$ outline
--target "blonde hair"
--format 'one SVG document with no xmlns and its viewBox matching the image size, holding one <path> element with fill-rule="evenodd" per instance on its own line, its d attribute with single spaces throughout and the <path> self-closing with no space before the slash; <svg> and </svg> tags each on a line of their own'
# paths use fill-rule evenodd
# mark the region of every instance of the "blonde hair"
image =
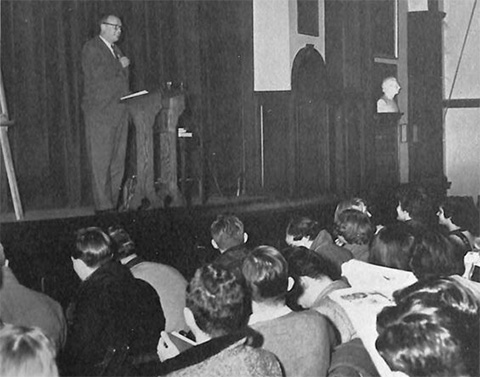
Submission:
<svg viewBox="0 0 480 377">
<path fill-rule="evenodd" d="M 53 343 L 44 335 L 40 329 L 33 327 L 30 328 L 21 326 L 5 325 L 0 331 L 0 376 L 17 377 L 58 377 L 59 375 L 55 359 L 56 355 L 55 349 Z"/>
</svg>

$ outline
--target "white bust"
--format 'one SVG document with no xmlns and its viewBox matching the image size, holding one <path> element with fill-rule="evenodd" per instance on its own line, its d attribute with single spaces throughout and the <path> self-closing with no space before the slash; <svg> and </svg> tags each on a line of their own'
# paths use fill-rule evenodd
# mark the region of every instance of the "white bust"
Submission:
<svg viewBox="0 0 480 377">
<path fill-rule="evenodd" d="M 377 113 L 398 113 L 399 109 L 397 104 L 394 98 L 399 92 L 401 88 L 396 78 L 394 77 L 388 77 L 383 80 L 382 85 L 383 95 L 377 102 Z"/>
</svg>

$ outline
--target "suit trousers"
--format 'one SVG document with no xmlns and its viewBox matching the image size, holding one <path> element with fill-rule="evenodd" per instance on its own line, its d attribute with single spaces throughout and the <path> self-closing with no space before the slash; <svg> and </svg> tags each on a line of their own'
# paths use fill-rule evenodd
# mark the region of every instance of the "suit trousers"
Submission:
<svg viewBox="0 0 480 377">
<path fill-rule="evenodd" d="M 91 164 L 93 197 L 96 210 L 108 210 L 116 207 L 125 170 L 125 163 L 128 129 L 128 112 L 126 106 L 120 103 L 116 103 L 102 109 L 84 111 L 84 115 L 86 128 L 86 137 L 87 151 Z"/>
</svg>

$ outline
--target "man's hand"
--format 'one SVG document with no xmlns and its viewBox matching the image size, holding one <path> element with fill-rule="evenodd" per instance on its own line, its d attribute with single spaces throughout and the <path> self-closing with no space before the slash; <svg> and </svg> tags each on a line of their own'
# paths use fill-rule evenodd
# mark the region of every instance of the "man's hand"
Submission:
<svg viewBox="0 0 480 377">
<path fill-rule="evenodd" d="M 119 60 L 123 68 L 127 68 L 130 64 L 130 61 L 128 57 L 124 56 L 123 56 L 119 58 Z"/>
<path fill-rule="evenodd" d="M 172 341 L 169 336 L 165 331 L 162 331 L 161 334 L 157 347 L 157 353 L 162 363 L 163 361 L 176 357 L 180 353 L 178 349 Z"/>
</svg>

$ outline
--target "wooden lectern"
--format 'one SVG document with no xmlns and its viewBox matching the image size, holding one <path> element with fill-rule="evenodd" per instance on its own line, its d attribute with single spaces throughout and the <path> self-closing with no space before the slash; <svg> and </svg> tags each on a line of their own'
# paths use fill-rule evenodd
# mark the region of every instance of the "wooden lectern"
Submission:
<svg viewBox="0 0 480 377">
<path fill-rule="evenodd" d="M 183 199 L 177 184 L 177 168 L 176 139 L 178 119 L 185 107 L 184 93 L 172 91 L 167 92 L 155 91 L 143 95 L 124 99 L 134 123 L 136 131 L 136 183 L 133 194 L 129 204 L 129 209 L 138 209 L 146 200 L 150 208 L 162 207 L 168 195 L 171 199 L 171 205 L 183 205 Z M 154 148 L 160 148 L 160 175 L 157 184 L 155 180 L 154 157 Z M 154 145 L 154 131 L 156 123 L 159 123 L 160 135 L 160 146 Z"/>
</svg>

